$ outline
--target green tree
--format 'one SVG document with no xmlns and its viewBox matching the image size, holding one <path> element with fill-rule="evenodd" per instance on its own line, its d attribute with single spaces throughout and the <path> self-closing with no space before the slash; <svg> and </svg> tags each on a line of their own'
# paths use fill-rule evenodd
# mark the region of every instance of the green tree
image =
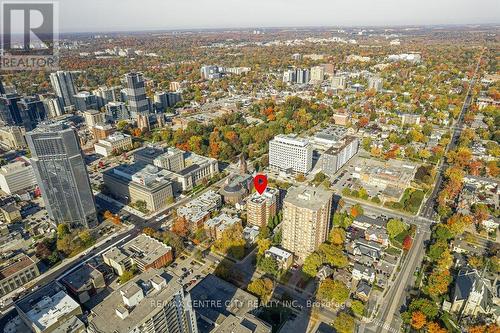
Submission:
<svg viewBox="0 0 500 333">
<path fill-rule="evenodd" d="M 272 295 L 273 287 L 273 283 L 270 279 L 266 278 L 260 278 L 262 279 L 258 279 L 254 280 L 248 285 L 247 290 L 252 293 L 259 297 L 261 303 L 265 304 L 269 300 Z"/>
<path fill-rule="evenodd" d="M 355 322 L 354 317 L 344 312 L 340 312 L 333 322 L 333 325 L 337 333 L 353 333 L 355 328 Z"/>
<path fill-rule="evenodd" d="M 351 309 L 356 316 L 362 317 L 363 316 L 365 311 L 365 307 L 364 303 L 358 300 L 353 300 L 351 304 Z"/>
<path fill-rule="evenodd" d="M 67 256 L 69 256 L 73 251 L 73 243 L 72 238 L 70 234 L 69 234 L 65 236 L 64 237 L 57 240 L 57 250 L 63 253 Z"/>
<path fill-rule="evenodd" d="M 319 266 L 323 265 L 323 260 L 321 256 L 317 253 L 315 252 L 306 257 L 306 258 L 302 267 L 302 272 L 311 277 L 315 277 L 317 275 Z"/>
<path fill-rule="evenodd" d="M 409 312 L 421 311 L 429 319 L 433 319 L 438 315 L 439 311 L 439 307 L 433 301 L 426 298 L 419 298 L 412 300 L 409 306 Z"/>
<path fill-rule="evenodd" d="M 387 224 L 387 231 L 389 235 L 390 238 L 393 239 L 398 235 L 407 230 L 408 226 L 408 225 L 401 220 L 399 219 L 390 219 Z"/>
<path fill-rule="evenodd" d="M 258 261 L 258 267 L 263 271 L 269 274 L 274 276 L 278 276 L 279 270 L 279 266 L 276 260 L 271 257 L 264 257 Z"/>
<path fill-rule="evenodd" d="M 86 247 L 91 245 L 94 241 L 94 239 L 91 234 L 89 230 L 84 230 L 80 232 L 78 236 L 82 242 Z"/>
<path fill-rule="evenodd" d="M 119 279 L 120 284 L 124 284 L 130 280 L 134 277 L 134 273 L 130 270 L 125 270 L 122 274 Z"/>
<path fill-rule="evenodd" d="M 324 279 L 321 283 L 318 289 L 317 294 L 318 298 L 325 301 L 332 301 L 340 305 L 344 303 L 348 298 L 350 293 L 349 289 L 343 282 L 336 280 L 328 279 Z"/>
<path fill-rule="evenodd" d="M 64 223 L 60 223 L 62 224 L 58 224 L 57 229 L 57 234 L 59 239 L 61 239 L 63 238 L 70 233 L 70 230 L 68 225 Z"/>
<path fill-rule="evenodd" d="M 214 250 L 224 254 L 227 254 L 237 259 L 240 259 L 244 256 L 246 243 L 242 236 L 242 229 L 241 225 L 235 225 L 223 231 L 222 235 L 212 246 Z"/>
<path fill-rule="evenodd" d="M 337 245 L 338 246 L 343 245 L 346 239 L 346 232 L 344 229 L 337 227 L 333 227 L 329 235 L 329 240 L 333 245 Z"/>
<path fill-rule="evenodd" d="M 122 120 L 118 121 L 118 122 L 116 126 L 119 131 L 122 131 L 128 124 L 129 123 L 125 120 Z"/>
<path fill-rule="evenodd" d="M 325 180 L 326 179 L 326 175 L 323 173 L 322 172 L 318 172 L 315 176 L 313 180 L 313 181 L 315 184 L 319 184 Z"/>
<path fill-rule="evenodd" d="M 332 245 L 324 243 L 319 246 L 318 252 L 323 259 L 323 262 L 327 263 L 335 267 L 339 268 L 343 268 L 348 266 L 349 262 L 347 258 L 343 253 L 341 248 L 337 246 Z"/>
</svg>

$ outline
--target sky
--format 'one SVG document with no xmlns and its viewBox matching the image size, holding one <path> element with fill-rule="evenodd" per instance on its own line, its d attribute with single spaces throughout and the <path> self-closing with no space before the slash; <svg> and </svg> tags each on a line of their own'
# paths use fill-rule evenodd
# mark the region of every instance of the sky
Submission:
<svg viewBox="0 0 500 333">
<path fill-rule="evenodd" d="M 60 32 L 97 32 L 212 28 L 248 28 L 298 26 L 378 26 L 401 25 L 463 24 L 500 23 L 500 0 L 492 0 L 338 0 L 59 0 Z"/>
</svg>

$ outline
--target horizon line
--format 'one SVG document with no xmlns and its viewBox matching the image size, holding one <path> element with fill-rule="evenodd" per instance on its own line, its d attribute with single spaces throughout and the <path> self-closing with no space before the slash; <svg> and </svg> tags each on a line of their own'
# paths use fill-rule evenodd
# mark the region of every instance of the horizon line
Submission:
<svg viewBox="0 0 500 333">
<path fill-rule="evenodd" d="M 159 32 L 190 32 L 211 31 L 244 30 L 258 30 L 295 29 L 343 29 L 348 28 L 352 29 L 393 28 L 407 28 L 412 27 L 416 28 L 435 27 L 451 27 L 456 26 L 460 27 L 473 26 L 500 26 L 500 22 L 489 22 L 485 23 L 449 23 L 415 24 L 399 24 L 389 25 L 385 24 L 355 25 L 314 25 L 292 26 L 251 26 L 229 27 L 211 27 L 189 28 L 150 28 L 130 30 L 93 30 L 85 31 L 73 30 L 59 31 L 59 35 L 66 34 L 90 34 L 107 33 L 111 34 L 124 33 L 136 33 Z"/>
</svg>

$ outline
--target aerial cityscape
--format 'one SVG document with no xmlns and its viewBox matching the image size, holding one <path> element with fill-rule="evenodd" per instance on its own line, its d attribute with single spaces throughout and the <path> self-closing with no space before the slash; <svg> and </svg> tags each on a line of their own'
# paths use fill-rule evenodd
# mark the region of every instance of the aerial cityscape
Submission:
<svg viewBox="0 0 500 333">
<path fill-rule="evenodd" d="M 435 333 L 499 333 L 500 325 L 500 4 L 490 0 L 429 2 L 387 1 L 386 17 L 367 0 L 356 5 L 338 4 L 342 14 L 328 1 L 222 0 L 177 2 L 116 0 L 80 2 L 1 1 L 0 109 L 0 333 L 290 333 L 416 332 Z M 24 21 L 15 12 L 24 11 Z"/>
</svg>

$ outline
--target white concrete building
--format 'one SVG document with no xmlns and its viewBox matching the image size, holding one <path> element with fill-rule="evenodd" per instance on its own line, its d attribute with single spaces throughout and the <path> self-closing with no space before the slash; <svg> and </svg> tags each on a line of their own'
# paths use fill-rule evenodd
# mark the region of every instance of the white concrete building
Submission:
<svg viewBox="0 0 500 333">
<path fill-rule="evenodd" d="M 368 89 L 372 89 L 376 91 L 381 91 L 383 88 L 383 82 L 382 78 L 378 77 L 370 77 L 368 81 Z"/>
<path fill-rule="evenodd" d="M 0 168 L 0 188 L 6 193 L 10 195 L 11 194 L 34 187 L 36 185 L 36 181 L 32 166 L 28 162 L 24 161 L 16 161 L 16 162 L 5 165 Z"/>
<path fill-rule="evenodd" d="M 269 165 L 273 168 L 283 171 L 290 171 L 300 173 L 308 173 L 312 168 L 313 147 L 308 140 L 299 138 L 295 135 L 279 135 L 269 142 Z"/>
<path fill-rule="evenodd" d="M 105 139 L 99 140 L 99 142 L 94 145 L 95 151 L 98 154 L 107 157 L 117 151 L 123 150 L 124 151 L 132 148 L 132 140 L 131 136 L 120 132 L 115 132 Z"/>
<path fill-rule="evenodd" d="M 345 76 L 334 76 L 331 80 L 331 85 L 332 89 L 346 89 L 347 84 Z"/>
<path fill-rule="evenodd" d="M 321 83 L 324 79 L 325 71 L 323 66 L 316 66 L 311 68 L 311 81 L 315 83 Z"/>
<path fill-rule="evenodd" d="M 272 247 L 265 251 L 265 257 L 270 257 L 277 261 L 278 265 L 280 268 L 285 270 L 289 268 L 293 263 L 293 254 L 287 251 L 277 247 L 273 246 Z"/>
</svg>

